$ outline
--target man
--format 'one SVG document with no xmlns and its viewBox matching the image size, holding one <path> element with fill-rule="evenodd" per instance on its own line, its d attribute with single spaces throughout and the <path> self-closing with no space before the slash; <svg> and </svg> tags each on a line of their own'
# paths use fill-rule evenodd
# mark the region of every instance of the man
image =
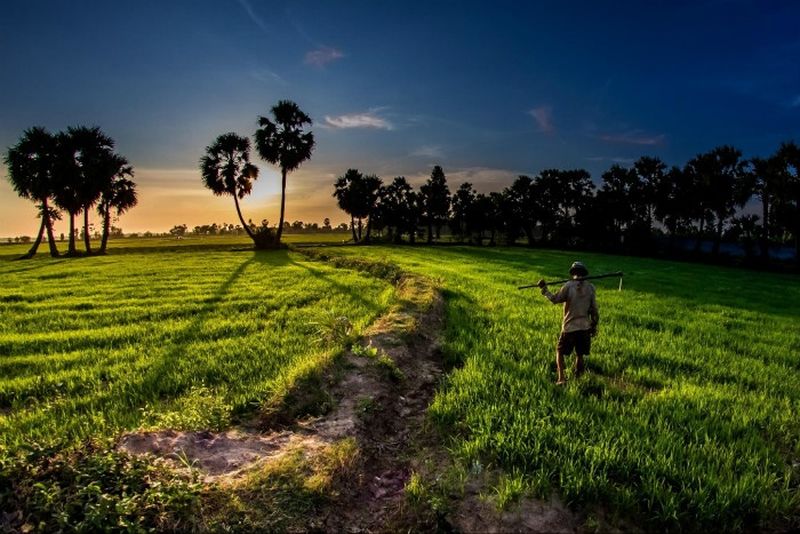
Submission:
<svg viewBox="0 0 800 534">
<path fill-rule="evenodd" d="M 566 379 L 564 371 L 564 357 L 570 355 L 575 349 L 576 357 L 574 372 L 576 377 L 584 372 L 584 357 L 590 353 L 591 339 L 597 332 L 599 317 L 595 294 L 595 289 L 592 284 L 583 280 L 590 273 L 583 263 L 576 261 L 570 267 L 569 274 L 573 279 L 564 284 L 562 288 L 555 294 L 550 292 L 545 281 L 541 279 L 537 284 L 541 289 L 542 294 L 548 298 L 553 304 L 564 303 L 564 312 L 561 333 L 558 341 L 556 359 L 558 375 L 556 385 L 562 385 L 566 383 Z"/>
</svg>

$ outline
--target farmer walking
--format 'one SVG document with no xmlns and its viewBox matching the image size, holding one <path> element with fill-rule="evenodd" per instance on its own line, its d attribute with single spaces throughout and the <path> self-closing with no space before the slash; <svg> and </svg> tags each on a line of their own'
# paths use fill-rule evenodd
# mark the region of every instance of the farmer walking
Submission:
<svg viewBox="0 0 800 534">
<path fill-rule="evenodd" d="M 558 377 L 556 384 L 561 385 L 566 383 L 564 368 L 564 357 L 570 355 L 575 349 L 576 355 L 575 364 L 573 368 L 576 377 L 581 375 L 584 370 L 584 357 L 590 353 L 591 339 L 597 332 L 599 317 L 594 285 L 582 279 L 590 275 L 584 263 L 577 261 L 571 265 L 569 272 L 572 280 L 566 282 L 557 293 L 553 294 L 547 288 L 547 283 L 540 279 L 537 285 L 541 288 L 541 293 L 545 296 L 554 304 L 564 303 L 564 311 L 561 331 L 557 346 L 556 360 Z"/>
</svg>

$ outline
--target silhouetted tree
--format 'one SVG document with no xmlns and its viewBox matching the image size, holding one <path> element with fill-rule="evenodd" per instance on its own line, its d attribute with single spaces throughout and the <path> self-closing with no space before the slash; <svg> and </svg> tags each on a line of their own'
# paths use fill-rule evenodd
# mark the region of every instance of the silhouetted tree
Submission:
<svg viewBox="0 0 800 534">
<path fill-rule="evenodd" d="M 523 232 L 530 247 L 534 244 L 534 231 L 537 221 L 537 217 L 540 210 L 537 203 L 536 192 L 533 180 L 529 177 L 521 174 L 512 184 L 512 185 L 504 190 L 507 206 L 509 209 L 507 215 L 509 219 L 507 222 L 509 229 L 515 227 L 514 233 L 518 228 Z"/>
<path fill-rule="evenodd" d="M 127 177 L 133 175 L 133 170 L 124 157 L 115 155 L 110 164 L 109 172 L 113 172 L 109 183 L 103 188 L 98 206 L 98 214 L 103 218 L 103 225 L 99 253 L 105 255 L 111 226 L 111 211 L 115 212 L 117 217 L 137 205 L 138 197 L 135 183 Z"/>
<path fill-rule="evenodd" d="M 345 174 L 339 177 L 335 184 L 335 190 L 333 194 L 340 208 L 351 216 L 351 227 L 354 242 L 369 241 L 371 229 L 371 215 L 375 212 L 381 183 L 380 179 L 376 176 L 372 175 L 365 176 L 356 169 L 348 169 Z M 363 231 L 363 222 L 366 218 L 367 222 L 366 235 Z M 356 229 L 356 219 L 358 224 Z"/>
<path fill-rule="evenodd" d="M 568 245 L 574 243 L 576 237 L 574 220 L 576 213 L 588 205 L 593 197 L 594 186 L 588 172 L 582 169 L 567 170 L 550 169 L 540 172 L 535 181 L 535 192 L 540 201 L 541 211 L 539 217 L 542 225 L 543 235 L 557 243 Z"/>
<path fill-rule="evenodd" d="M 432 244 L 433 238 L 433 230 L 435 229 L 436 238 L 440 239 L 441 227 L 448 222 L 450 206 L 450 192 L 448 187 L 443 169 L 437 165 L 433 169 L 430 177 L 426 183 L 420 187 L 420 193 L 422 202 L 423 216 L 427 229 L 427 242 Z"/>
<path fill-rule="evenodd" d="M 654 209 L 654 217 L 669 231 L 669 250 L 673 249 L 678 232 L 681 227 L 689 224 L 695 211 L 692 198 L 693 190 L 692 177 L 677 167 L 673 167 L 657 180 L 654 185 L 655 204 Z"/>
<path fill-rule="evenodd" d="M 450 220 L 450 227 L 453 234 L 461 238 L 469 236 L 469 217 L 471 213 L 472 207 L 476 199 L 476 193 L 473 188 L 471 183 L 465 182 L 458 189 L 454 194 L 452 200 L 452 216 Z"/>
<path fill-rule="evenodd" d="M 68 128 L 67 134 L 69 138 L 71 150 L 74 155 L 74 164 L 70 167 L 72 171 L 69 176 L 73 183 L 80 205 L 80 209 L 83 213 L 83 233 L 85 249 L 87 254 L 91 253 L 89 214 L 92 208 L 100 199 L 103 190 L 111 181 L 113 174 L 113 157 L 114 141 L 97 127 L 76 126 Z"/>
<path fill-rule="evenodd" d="M 777 207 L 777 218 L 780 222 L 792 235 L 795 245 L 795 258 L 800 264 L 800 147 L 793 142 L 782 143 L 777 153 L 777 157 L 782 161 L 783 167 L 779 192 L 776 196 L 779 200 Z"/>
<path fill-rule="evenodd" d="M 641 199 L 642 199 L 641 184 L 639 177 L 633 168 L 627 168 L 615 164 L 601 176 L 603 183 L 596 200 L 602 207 L 602 212 L 595 214 L 607 220 L 607 226 L 611 233 L 607 242 L 616 246 L 620 246 L 629 234 L 637 216 L 636 209 L 642 210 Z"/>
<path fill-rule="evenodd" d="M 268 244 L 256 235 L 251 227 L 245 221 L 241 212 L 239 201 L 251 192 L 253 183 L 258 176 L 258 168 L 251 164 L 249 159 L 250 147 L 250 140 L 231 132 L 218 136 L 216 141 L 204 149 L 206 153 L 200 160 L 201 175 L 204 185 L 212 191 L 215 196 L 231 195 L 234 200 L 237 213 L 243 227 L 256 246 L 262 248 Z"/>
<path fill-rule="evenodd" d="M 403 234 L 408 234 L 410 241 L 414 241 L 418 223 L 419 209 L 417 205 L 418 197 L 411 186 L 403 176 L 395 178 L 390 185 L 381 188 L 380 195 L 380 205 L 383 222 L 389 230 L 389 238 L 396 243 L 401 243 Z"/>
<path fill-rule="evenodd" d="M 733 215 L 737 206 L 742 207 L 752 195 L 752 189 L 749 179 L 750 175 L 747 171 L 746 162 L 741 159 L 741 151 L 730 146 L 720 146 L 707 153 L 698 155 L 687 164 L 698 179 L 698 192 L 702 203 L 707 211 L 713 218 L 715 222 L 712 252 L 715 256 L 719 253 L 720 244 L 725 224 Z"/>
<path fill-rule="evenodd" d="M 25 131 L 17 144 L 9 148 L 4 158 L 8 173 L 8 178 L 13 188 L 20 197 L 32 200 L 37 203 L 41 220 L 40 228 L 32 247 L 22 258 L 34 257 L 45 231 L 47 232 L 50 253 L 54 258 L 59 255 L 53 235 L 52 220 L 60 217 L 58 211 L 51 207 L 50 202 L 54 192 L 54 170 L 56 154 L 56 138 L 42 127 L 34 127 Z"/>
<path fill-rule="evenodd" d="M 775 216 L 772 209 L 776 193 L 780 190 L 785 169 L 784 163 L 777 153 L 769 158 L 752 158 L 751 163 L 755 192 L 761 202 L 762 213 L 761 218 L 761 229 L 758 237 L 761 255 L 764 260 L 769 260 L 769 248 L 770 240 L 773 234 L 773 220 Z"/>
<path fill-rule="evenodd" d="M 271 108 L 272 119 L 259 115 L 258 122 L 259 129 L 255 133 L 256 146 L 259 154 L 265 161 L 281 167 L 281 207 L 276 239 L 276 246 L 280 245 L 281 236 L 284 228 L 286 188 L 286 181 L 288 172 L 294 171 L 306 160 L 310 159 L 315 143 L 313 133 L 302 130 L 306 125 L 312 126 L 312 119 L 300 109 L 296 103 L 286 100 L 281 100 Z"/>
</svg>

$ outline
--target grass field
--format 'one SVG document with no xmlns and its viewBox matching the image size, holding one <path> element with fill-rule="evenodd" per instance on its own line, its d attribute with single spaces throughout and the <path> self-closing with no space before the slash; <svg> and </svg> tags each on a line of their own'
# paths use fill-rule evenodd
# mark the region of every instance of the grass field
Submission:
<svg viewBox="0 0 800 534">
<path fill-rule="evenodd" d="M 576 253 L 513 249 L 373 247 L 366 249 L 336 249 L 337 253 L 359 255 L 390 262 L 439 279 L 448 298 L 445 349 L 449 362 L 457 365 L 431 407 L 432 415 L 452 437 L 449 447 L 471 471 L 494 466 L 504 473 L 494 490 L 502 502 L 526 493 L 546 497 L 554 490 L 573 505 L 602 505 L 655 527 L 704 526 L 732 529 L 798 515 L 800 473 L 800 285 L 794 277 L 653 260 L 586 254 L 579 255 L 594 273 L 622 270 L 627 274 L 621 293 L 615 279 L 597 281 L 601 328 L 588 363 L 591 373 L 560 388 L 554 385 L 554 347 L 560 327 L 561 306 L 553 306 L 536 290 L 518 291 L 515 286 L 545 278 L 562 278 Z"/>
<path fill-rule="evenodd" d="M 54 260 L 43 255 L 27 262 L 6 261 L 13 256 L 11 248 L 0 263 L 0 444 L 12 450 L 24 443 L 73 443 L 85 437 L 102 437 L 138 427 L 225 428 L 232 417 L 251 408 L 280 393 L 300 370 L 320 365 L 341 346 L 329 346 L 318 339 L 333 318 L 346 315 L 358 331 L 387 307 L 393 297 L 391 285 L 376 279 L 304 260 L 302 256 L 286 251 L 263 253 L 231 250 L 231 239 L 201 244 L 188 240 L 132 240 L 109 256 Z"/>
<path fill-rule="evenodd" d="M 554 350 L 562 313 L 535 290 L 517 291 L 516 285 L 563 275 L 577 254 L 542 250 L 454 247 L 375 247 L 327 247 L 325 253 L 391 262 L 434 279 L 446 294 L 445 358 L 453 366 L 429 410 L 464 473 L 501 472 L 493 490 L 501 505 L 523 495 L 548 497 L 553 491 L 574 507 L 601 508 L 651 528 L 732 529 L 782 524 L 800 511 L 800 286 L 795 277 L 654 260 L 587 254 L 578 255 L 594 273 L 621 270 L 627 273 L 622 293 L 613 279 L 597 281 L 601 323 L 585 377 L 555 387 Z M 239 238 L 115 240 L 106 257 L 11 262 L 26 246 L 0 247 L 0 445 L 11 450 L 32 440 L 62 444 L 141 427 L 225 428 L 236 415 L 279 393 L 299 369 L 321 365 L 338 346 L 327 347 L 317 341 L 319 327 L 340 314 L 362 328 L 393 301 L 392 288 L 383 281 L 307 259 L 297 252 L 231 251 L 248 240 Z M 434 492 L 438 482 L 425 480 Z"/>
</svg>

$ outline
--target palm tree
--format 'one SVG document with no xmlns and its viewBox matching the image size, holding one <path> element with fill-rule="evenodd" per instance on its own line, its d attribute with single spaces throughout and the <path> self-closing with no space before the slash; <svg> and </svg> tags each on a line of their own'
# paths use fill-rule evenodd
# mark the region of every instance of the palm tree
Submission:
<svg viewBox="0 0 800 534">
<path fill-rule="evenodd" d="M 37 237 L 32 247 L 21 259 L 27 259 L 34 256 L 40 244 L 45 230 L 47 231 L 48 240 L 51 256 L 55 257 L 59 255 L 53 235 L 52 218 L 59 218 L 59 213 L 49 205 L 49 200 L 52 196 L 54 190 L 53 177 L 56 143 L 55 137 L 42 127 L 34 127 L 25 131 L 18 143 L 9 149 L 4 158 L 8 171 L 8 178 L 13 188 L 20 196 L 37 202 L 42 220 Z"/>
<path fill-rule="evenodd" d="M 88 255 L 92 252 L 90 243 L 89 216 L 91 209 L 100 199 L 103 189 L 107 187 L 112 178 L 113 174 L 108 174 L 107 162 L 113 158 L 114 141 L 97 127 L 68 127 L 68 134 L 72 140 L 75 156 L 79 171 L 76 175 L 77 181 L 76 187 L 83 213 L 83 231 L 85 248 Z"/>
<path fill-rule="evenodd" d="M 304 124 L 312 125 L 311 118 L 302 111 L 293 101 L 282 100 L 270 109 L 274 120 L 259 115 L 258 122 L 259 129 L 255 133 L 256 148 L 261 158 L 270 163 L 280 167 L 282 178 L 282 189 L 280 214 L 275 245 L 279 247 L 284 224 L 287 173 L 295 170 L 306 160 L 310 158 L 315 144 L 313 133 L 303 131 Z"/>
<path fill-rule="evenodd" d="M 118 216 L 136 205 L 138 201 L 136 184 L 126 177 L 133 177 L 133 170 L 126 158 L 113 153 L 107 164 L 106 172 L 110 173 L 111 179 L 103 190 L 96 210 L 103 220 L 102 236 L 99 254 L 105 254 L 109 235 L 112 208 Z"/>
<path fill-rule="evenodd" d="M 205 186 L 218 196 L 227 195 L 233 196 L 238 216 L 242 226 L 253 241 L 258 247 L 260 242 L 249 225 L 245 221 L 241 212 L 239 201 L 251 192 L 253 183 L 258 176 L 258 168 L 251 164 L 249 159 L 250 149 L 250 142 L 248 138 L 239 136 L 233 132 L 219 135 L 214 143 L 206 148 L 206 154 L 201 158 L 200 163 L 202 178 Z"/>
</svg>

